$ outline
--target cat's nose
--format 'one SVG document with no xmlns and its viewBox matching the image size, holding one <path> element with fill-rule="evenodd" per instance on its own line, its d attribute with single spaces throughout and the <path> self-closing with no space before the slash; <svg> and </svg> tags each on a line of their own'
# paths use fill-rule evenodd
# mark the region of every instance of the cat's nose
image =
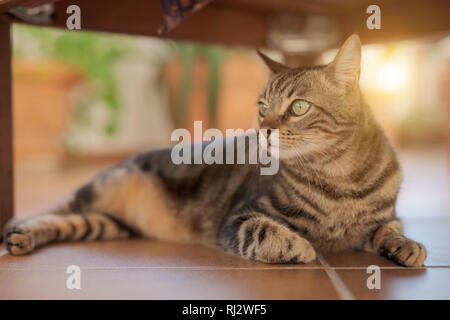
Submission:
<svg viewBox="0 0 450 320">
<path fill-rule="evenodd" d="M 265 118 L 267 119 L 264 119 L 260 126 L 261 129 L 271 130 L 277 128 L 279 128 L 279 122 L 275 119 L 271 119 Z"/>
</svg>

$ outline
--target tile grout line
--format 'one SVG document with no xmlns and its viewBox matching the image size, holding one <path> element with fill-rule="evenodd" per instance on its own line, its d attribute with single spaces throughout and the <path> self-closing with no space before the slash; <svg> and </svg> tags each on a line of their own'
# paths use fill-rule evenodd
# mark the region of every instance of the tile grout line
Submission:
<svg viewBox="0 0 450 320">
<path fill-rule="evenodd" d="M 340 298 L 340 299 L 345 300 L 355 300 L 355 297 L 345 284 L 344 282 L 334 269 L 330 267 L 328 263 L 321 254 L 317 254 L 319 260 L 332 283 Z"/>
</svg>

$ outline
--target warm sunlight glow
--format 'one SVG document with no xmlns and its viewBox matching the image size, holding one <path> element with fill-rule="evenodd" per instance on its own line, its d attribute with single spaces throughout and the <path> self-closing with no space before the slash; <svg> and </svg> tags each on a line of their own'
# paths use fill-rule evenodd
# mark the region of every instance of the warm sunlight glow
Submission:
<svg viewBox="0 0 450 320">
<path fill-rule="evenodd" d="M 377 74 L 376 84 L 379 89 L 385 92 L 393 92 L 398 91 L 405 88 L 407 80 L 407 68 L 405 64 L 398 61 L 388 61 L 382 64 Z"/>
</svg>

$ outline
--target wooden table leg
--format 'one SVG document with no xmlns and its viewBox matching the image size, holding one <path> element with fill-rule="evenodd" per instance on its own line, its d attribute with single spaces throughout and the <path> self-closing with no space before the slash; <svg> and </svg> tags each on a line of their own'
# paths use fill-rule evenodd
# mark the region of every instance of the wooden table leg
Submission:
<svg viewBox="0 0 450 320">
<path fill-rule="evenodd" d="M 11 53 L 11 38 L 10 34 L 11 30 L 9 22 L 0 20 L 0 229 L 0 236 L 6 222 L 13 216 L 14 210 L 13 170 L 13 132 L 12 103 L 12 94 Z"/>
</svg>

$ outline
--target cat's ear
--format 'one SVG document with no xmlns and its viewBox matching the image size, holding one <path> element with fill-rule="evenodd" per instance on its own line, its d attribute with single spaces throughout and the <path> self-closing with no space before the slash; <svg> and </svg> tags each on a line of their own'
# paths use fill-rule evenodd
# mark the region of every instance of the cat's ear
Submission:
<svg viewBox="0 0 450 320">
<path fill-rule="evenodd" d="M 346 86 L 352 86 L 357 84 L 359 80 L 360 73 L 361 57 L 361 44 L 359 36 L 355 34 L 353 34 L 346 40 L 340 49 L 333 61 L 329 65 L 328 67 L 332 73 L 332 76 L 336 79 L 339 84 Z"/>
<path fill-rule="evenodd" d="M 286 66 L 280 63 L 273 60 L 258 50 L 256 50 L 258 54 L 270 70 L 274 73 L 281 73 L 281 72 L 289 70 L 289 67 Z"/>
</svg>

